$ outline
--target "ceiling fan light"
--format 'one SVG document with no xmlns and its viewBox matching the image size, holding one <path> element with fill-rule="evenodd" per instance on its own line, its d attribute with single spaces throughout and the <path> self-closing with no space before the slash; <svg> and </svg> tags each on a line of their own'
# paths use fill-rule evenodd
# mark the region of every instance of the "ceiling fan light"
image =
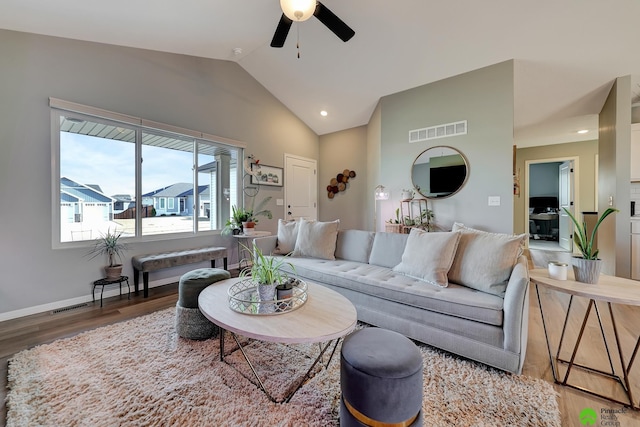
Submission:
<svg viewBox="0 0 640 427">
<path fill-rule="evenodd" d="M 304 21 L 310 18 L 313 14 L 316 8 L 316 0 L 280 0 L 280 4 L 283 12 L 287 17 L 293 21 L 300 22 Z"/>
</svg>

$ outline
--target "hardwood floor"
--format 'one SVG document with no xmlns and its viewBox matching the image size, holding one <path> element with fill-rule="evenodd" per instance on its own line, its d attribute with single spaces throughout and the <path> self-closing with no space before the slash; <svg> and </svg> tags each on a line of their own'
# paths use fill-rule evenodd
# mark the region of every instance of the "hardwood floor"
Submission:
<svg viewBox="0 0 640 427">
<path fill-rule="evenodd" d="M 103 309 L 97 303 L 69 311 L 55 314 L 45 313 L 8 321 L 0 322 L 0 400 L 2 407 L 0 414 L 0 426 L 6 423 L 6 409 L 4 402 L 6 395 L 7 363 L 13 354 L 25 349 L 105 325 L 126 320 L 176 305 L 177 299 L 177 283 L 150 289 L 149 299 L 142 298 L 142 293 L 138 296 L 132 296 L 131 300 L 117 297 L 105 299 Z M 560 385 L 553 385 L 557 391 L 563 426 L 580 426 L 579 415 L 584 408 L 592 408 L 598 413 L 598 422 L 594 425 L 627 426 L 640 425 L 640 411 L 625 409 L 623 413 L 612 413 L 606 411 L 621 410 L 621 406 Z M 527 354 L 523 374 L 553 382 L 536 293 L 532 286 L 530 297 L 529 334 Z M 627 364 L 640 329 L 640 307 L 613 306 Z M 606 369 L 608 362 L 603 346 L 599 328 L 594 315 L 585 331 L 585 337 L 578 353 L 578 360 Z M 550 335 L 555 346 L 558 341 L 569 297 L 541 289 L 540 293 Z M 573 339 L 577 335 L 586 305 L 584 300 L 574 299 L 572 316 L 567 329 L 567 340 L 562 353 L 565 358 L 569 358 Z M 586 377 L 577 371 L 571 375 L 585 386 L 601 392 L 610 392 L 616 390 L 611 381 L 603 378 Z M 632 377 L 632 388 L 636 404 L 640 398 L 640 366 L 634 366 Z M 611 333 L 611 322 L 604 304 L 599 310 L 606 330 Z M 618 357 L 609 342 L 615 367 Z M 602 415 L 610 418 L 602 420 Z"/>
</svg>

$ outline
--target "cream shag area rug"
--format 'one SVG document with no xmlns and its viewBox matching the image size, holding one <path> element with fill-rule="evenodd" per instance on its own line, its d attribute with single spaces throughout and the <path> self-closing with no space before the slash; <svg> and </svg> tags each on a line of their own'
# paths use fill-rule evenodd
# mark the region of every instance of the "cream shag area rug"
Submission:
<svg viewBox="0 0 640 427">
<path fill-rule="evenodd" d="M 219 361 L 219 340 L 191 341 L 177 337 L 174 325 L 175 309 L 172 308 L 20 352 L 10 360 L 8 373 L 7 426 L 333 426 L 337 426 L 340 394 L 339 352 L 333 359 L 328 369 L 320 371 L 297 392 L 288 404 L 273 404 L 247 377 L 255 382 L 239 350 L 226 357 L 229 364 Z M 560 415 L 552 385 L 539 379 L 512 375 L 420 345 L 424 360 L 424 423 L 433 426 L 560 426 Z M 287 386 L 295 375 L 292 371 L 311 364 L 307 357 L 317 350 L 317 346 L 284 346 L 247 340 L 247 350 L 265 381 L 265 386 L 277 396 L 287 395 Z M 233 350 L 233 341 L 225 341 L 225 352 Z"/>
</svg>

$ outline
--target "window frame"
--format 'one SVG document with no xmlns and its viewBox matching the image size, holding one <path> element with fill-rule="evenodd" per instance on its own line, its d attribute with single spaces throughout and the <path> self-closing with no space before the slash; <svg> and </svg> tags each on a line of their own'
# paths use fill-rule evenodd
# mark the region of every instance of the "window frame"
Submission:
<svg viewBox="0 0 640 427">
<path fill-rule="evenodd" d="M 94 240 L 62 241 L 61 206 L 61 185 L 60 156 L 61 140 L 60 117 L 65 116 L 115 126 L 124 126 L 136 130 L 135 151 L 135 195 L 136 207 L 135 236 L 127 237 L 127 242 L 139 242 L 182 239 L 207 234 L 220 234 L 225 219 L 220 218 L 218 228 L 214 230 L 204 229 L 198 231 L 198 213 L 199 195 L 195 190 L 195 209 L 192 230 L 161 234 L 142 234 L 142 219 L 140 215 L 142 203 L 142 180 L 141 165 L 143 132 L 159 132 L 173 134 L 181 138 L 193 138 L 193 167 L 197 165 L 198 150 L 201 144 L 237 152 L 235 180 L 235 192 L 241 195 L 245 143 L 227 138 L 139 118 L 54 98 L 49 98 L 51 129 L 51 170 L 52 178 L 51 182 L 52 230 L 52 249 L 80 247 L 89 247 L 94 244 Z M 175 200 L 165 201 L 166 210 L 170 209 L 169 204 L 175 209 Z M 198 188 L 198 174 L 194 173 L 193 185 L 194 190 Z M 243 199 L 238 197 L 237 204 L 242 205 Z"/>
</svg>

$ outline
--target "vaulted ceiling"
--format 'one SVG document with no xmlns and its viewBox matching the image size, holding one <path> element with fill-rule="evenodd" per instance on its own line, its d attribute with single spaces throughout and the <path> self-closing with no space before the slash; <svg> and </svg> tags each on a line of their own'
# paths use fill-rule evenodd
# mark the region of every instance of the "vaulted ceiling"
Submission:
<svg viewBox="0 0 640 427">
<path fill-rule="evenodd" d="M 603 1 L 599 0 L 495 0 L 480 2 L 474 0 L 438 1 L 412 0 L 322 0 L 324 4 L 356 31 L 355 36 L 345 44 L 315 18 L 293 25 L 283 49 L 268 46 L 282 12 L 278 0 L 113 0 L 106 2 L 74 0 L 4 0 L 0 4 L 0 28 L 237 62 L 319 135 L 366 124 L 379 99 L 384 96 L 510 59 L 515 59 L 515 101 L 514 121 L 516 141 L 521 146 L 596 138 L 597 117 L 614 78 L 627 75 L 640 75 L 640 55 L 636 47 L 640 37 L 640 2 L 636 0 Z M 634 76 L 633 87 L 640 102 L 640 87 Z M 588 127 L 591 133 L 579 137 L 575 131 Z M 320 115 L 321 109 L 329 112 L 325 118 Z"/>
</svg>

